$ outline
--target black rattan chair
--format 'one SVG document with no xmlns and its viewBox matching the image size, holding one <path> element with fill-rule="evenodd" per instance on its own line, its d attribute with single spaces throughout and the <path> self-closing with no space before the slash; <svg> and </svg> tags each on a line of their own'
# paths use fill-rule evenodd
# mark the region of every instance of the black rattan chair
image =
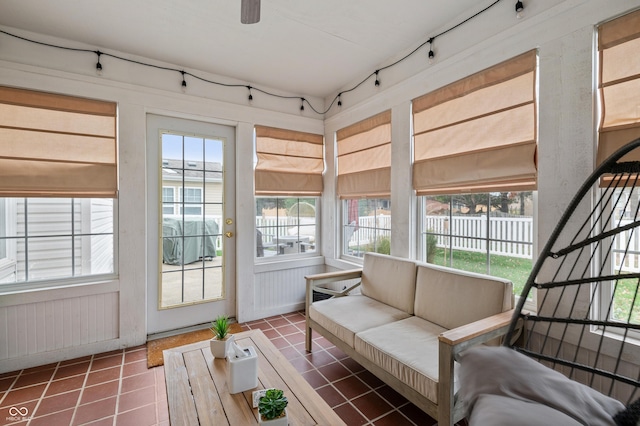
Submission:
<svg viewBox="0 0 640 426">
<path fill-rule="evenodd" d="M 627 406 L 640 397 L 640 292 L 640 160 L 640 139 L 637 139 L 620 149 L 597 168 L 585 182 L 570 203 L 540 254 L 525 285 L 504 341 L 506 346 L 533 359 L 575 381 L 583 384 L 603 395 L 610 396 Z M 469 399 L 471 425 L 474 418 L 481 418 L 475 406 L 482 392 L 496 394 L 514 392 L 516 398 L 528 399 L 517 390 L 537 386 L 529 383 L 541 380 L 536 366 L 529 374 L 517 378 L 491 376 L 491 372 L 478 371 L 478 360 L 465 370 L 466 355 L 461 356 L 462 395 Z M 540 382 L 543 404 L 549 403 L 562 411 L 564 402 L 556 402 L 548 384 Z M 568 397 L 590 409 L 592 395 L 583 394 L 581 388 Z M 583 418 L 573 410 L 567 415 L 580 424 L 607 424 L 588 416 Z M 537 313 L 528 312 L 525 307 L 526 301 L 537 299 Z M 620 414 L 610 424 L 636 424 L 634 419 L 627 423 Z M 475 351 L 485 351 L 483 360 L 490 362 L 494 354 L 481 348 Z M 502 383 L 493 388 L 485 382 L 493 379 Z M 504 392 L 504 387 L 511 379 L 511 390 Z M 542 417 L 539 424 L 549 424 Z M 514 418 L 514 424 L 525 424 Z M 475 387 L 471 392 L 464 386 Z"/>
</svg>

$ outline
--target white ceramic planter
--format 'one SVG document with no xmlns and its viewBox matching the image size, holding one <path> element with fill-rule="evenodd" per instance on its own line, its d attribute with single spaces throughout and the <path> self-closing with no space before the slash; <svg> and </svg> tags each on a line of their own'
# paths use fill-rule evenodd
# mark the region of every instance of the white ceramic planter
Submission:
<svg viewBox="0 0 640 426">
<path fill-rule="evenodd" d="M 212 355 L 216 358 L 221 358 L 223 359 L 227 357 L 227 353 L 234 338 L 234 335 L 229 335 L 223 340 L 219 340 L 215 337 L 210 340 L 210 348 Z"/>
<path fill-rule="evenodd" d="M 288 426 L 288 421 L 287 410 L 285 407 L 285 415 L 282 417 L 276 419 L 268 420 L 262 420 L 262 416 L 259 415 L 259 423 L 260 425 L 269 426 Z"/>
</svg>

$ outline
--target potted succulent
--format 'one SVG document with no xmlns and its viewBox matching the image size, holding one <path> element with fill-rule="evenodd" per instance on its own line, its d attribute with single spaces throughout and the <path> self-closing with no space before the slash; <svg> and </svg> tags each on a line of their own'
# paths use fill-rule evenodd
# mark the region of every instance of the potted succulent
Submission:
<svg viewBox="0 0 640 426">
<path fill-rule="evenodd" d="M 279 389 L 269 389 L 265 391 L 265 395 L 259 399 L 258 410 L 260 415 L 259 418 L 259 424 L 271 426 L 288 426 L 288 421 L 286 409 L 288 402 L 287 398 L 283 395 L 283 391 Z"/>
<path fill-rule="evenodd" d="M 210 341 L 210 348 L 212 355 L 216 358 L 226 358 L 230 346 L 233 339 L 233 335 L 229 333 L 229 320 L 227 316 L 219 315 L 212 323 L 210 330 L 214 333 L 214 337 Z"/>
</svg>

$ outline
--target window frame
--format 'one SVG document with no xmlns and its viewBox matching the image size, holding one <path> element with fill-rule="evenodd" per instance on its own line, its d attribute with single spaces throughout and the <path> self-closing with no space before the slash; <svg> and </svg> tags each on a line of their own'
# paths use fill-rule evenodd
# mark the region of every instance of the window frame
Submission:
<svg viewBox="0 0 640 426">
<path fill-rule="evenodd" d="M 162 186 L 162 206 L 163 214 L 167 214 L 176 215 L 176 199 L 175 195 L 176 191 L 176 187 L 172 186 Z M 165 199 L 165 190 L 171 190 L 171 200 Z M 165 209 L 171 209 L 171 211 L 165 211 Z"/>
<path fill-rule="evenodd" d="M 74 259 L 71 259 L 71 275 L 57 277 L 34 279 L 28 279 L 28 273 L 23 281 L 16 281 L 0 283 L 0 293 L 5 294 L 54 287 L 56 288 L 85 283 L 100 282 L 116 279 L 118 274 L 118 198 L 110 199 L 112 203 L 112 226 L 111 233 L 99 232 L 86 232 L 76 229 L 77 221 L 76 216 L 84 213 L 75 211 L 75 207 L 71 208 L 69 232 L 55 234 L 54 237 L 70 238 L 72 241 L 78 238 L 97 236 L 110 236 L 112 241 L 112 271 L 106 273 L 84 274 L 76 274 L 77 266 Z M 19 199 L 25 204 L 25 223 L 29 224 L 28 200 L 36 200 L 40 197 L 20 197 L 16 198 L 5 198 L 5 200 L 17 200 L 6 204 L 9 218 L 13 217 L 15 220 L 8 219 L 8 234 L 6 238 L 9 254 L 14 250 L 16 259 L 11 259 L 11 256 L 0 260 L 0 269 L 15 268 L 15 277 L 17 280 L 19 271 L 18 247 L 20 240 L 24 241 L 25 247 L 28 247 L 28 241 L 32 239 L 39 239 L 52 237 L 52 235 L 30 234 L 17 235 L 18 207 Z M 55 199 L 62 199 L 74 206 L 80 200 L 91 200 L 86 198 L 56 197 Z M 24 259 L 25 267 L 29 263 L 28 254 L 28 249 L 25 249 Z M 79 250 L 73 241 L 72 246 L 73 254 Z M 84 254 L 84 249 L 75 256 L 81 259 Z M 105 200 L 100 197 L 94 200 Z M 82 204 L 80 210 L 84 210 Z"/>
<path fill-rule="evenodd" d="M 203 216 L 203 207 L 204 203 L 203 188 L 197 187 L 180 186 L 178 189 L 179 197 L 178 204 L 179 202 L 178 213 L 179 215 L 192 216 Z M 188 196 L 189 190 L 196 190 L 199 192 L 199 196 L 197 200 L 193 200 L 185 201 L 183 197 L 186 189 L 187 195 Z M 200 211 L 196 213 L 189 213 L 185 212 L 189 209 L 197 209 Z"/>
<path fill-rule="evenodd" d="M 611 312 L 611 318 L 606 316 L 611 301 L 615 296 L 614 291 L 615 289 L 613 281 L 602 281 L 597 292 L 590 292 L 596 300 L 593 301 L 591 313 L 592 318 L 607 321 L 613 319 L 614 312 Z M 599 245 L 596 254 L 603 262 L 606 266 L 606 269 L 613 275 L 617 274 L 622 268 L 618 269 L 614 258 L 616 254 L 627 250 L 628 254 L 638 257 L 640 263 L 640 250 L 629 250 L 627 246 L 626 250 L 617 249 L 612 244 L 612 237 L 605 240 L 605 243 Z M 619 219 L 630 221 L 639 219 L 637 217 L 633 218 L 629 217 L 629 210 L 632 198 L 631 194 L 624 194 L 618 201 L 624 204 L 624 210 L 621 211 L 623 217 Z M 630 329 L 623 331 L 619 331 L 613 327 L 606 327 L 606 334 L 612 336 L 617 336 L 626 333 L 636 339 L 640 343 L 640 331 Z M 602 217 L 608 217 L 612 209 L 620 208 L 607 202 L 602 211 Z M 596 269 L 597 265 L 592 264 L 591 274 L 598 275 L 603 272 Z M 592 331 L 599 333 L 604 331 L 603 326 L 593 327 Z M 605 188 L 598 188 L 596 191 L 596 197 L 600 197 Z M 640 202 L 640 188 L 635 188 L 638 193 L 636 202 Z M 610 215 L 612 219 L 618 220 L 614 214 Z M 602 259 L 608 251 L 609 255 L 604 259 Z M 622 239 L 625 245 L 629 243 Z"/>
</svg>

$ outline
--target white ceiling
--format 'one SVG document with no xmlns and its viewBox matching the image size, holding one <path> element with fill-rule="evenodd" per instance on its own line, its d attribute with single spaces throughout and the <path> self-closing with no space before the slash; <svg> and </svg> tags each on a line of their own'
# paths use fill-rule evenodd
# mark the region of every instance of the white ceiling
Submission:
<svg viewBox="0 0 640 426">
<path fill-rule="evenodd" d="M 123 52 L 169 63 L 191 72 L 204 71 L 237 79 L 244 83 L 310 96 L 329 96 L 352 82 L 362 80 L 373 71 L 421 44 L 438 31 L 456 24 L 489 4 L 490 0 L 262 0 L 261 22 L 251 25 L 240 24 L 240 0 L 0 0 L 0 25 L 85 43 L 104 52 Z"/>
</svg>

